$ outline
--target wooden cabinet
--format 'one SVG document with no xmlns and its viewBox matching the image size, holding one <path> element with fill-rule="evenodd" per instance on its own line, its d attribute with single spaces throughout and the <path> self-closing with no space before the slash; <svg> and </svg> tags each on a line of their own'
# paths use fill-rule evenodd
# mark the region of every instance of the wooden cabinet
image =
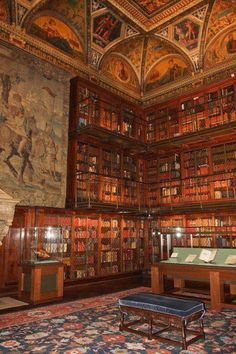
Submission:
<svg viewBox="0 0 236 354">
<path fill-rule="evenodd" d="M 47 261 L 30 264 L 22 264 L 19 271 L 18 294 L 19 298 L 25 301 L 29 301 L 31 303 L 36 304 L 44 302 L 53 301 L 62 299 L 63 295 L 63 265 L 59 262 L 45 262 Z"/>
<path fill-rule="evenodd" d="M 147 220 L 135 216 L 125 217 L 118 214 L 114 214 L 89 212 L 78 212 L 70 210 L 49 208 L 37 208 L 33 210 L 36 217 L 35 226 L 43 226 L 47 231 L 56 227 L 60 230 L 61 237 L 60 242 L 57 246 L 61 252 L 61 259 L 64 266 L 64 280 L 65 284 L 86 279 L 94 279 L 105 276 L 111 276 L 123 273 L 137 271 L 141 271 L 149 266 L 147 242 L 147 235 L 148 227 Z M 44 247 L 51 256 L 53 256 L 53 251 L 52 246 Z"/>
<path fill-rule="evenodd" d="M 171 248 L 176 247 L 207 247 L 230 248 L 235 248 L 236 244 L 236 211 L 229 213 L 223 211 L 220 213 L 202 213 L 175 215 L 168 215 L 159 217 L 155 220 L 156 224 L 156 234 L 158 235 L 171 236 Z"/>
</svg>

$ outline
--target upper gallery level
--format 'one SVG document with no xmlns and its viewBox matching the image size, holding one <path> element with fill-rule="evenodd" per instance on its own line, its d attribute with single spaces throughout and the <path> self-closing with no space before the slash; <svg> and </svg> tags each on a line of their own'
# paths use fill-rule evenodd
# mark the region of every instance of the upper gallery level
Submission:
<svg viewBox="0 0 236 354">
<path fill-rule="evenodd" d="M 165 103 L 153 105 L 148 108 L 129 103 L 118 96 L 84 80 L 77 78 L 72 80 L 71 89 L 71 106 L 70 137 L 86 134 L 92 135 L 100 138 L 105 142 L 116 142 L 125 148 L 136 150 L 140 152 L 154 152 L 162 150 L 175 150 L 184 146 L 205 143 L 211 138 L 211 142 L 217 143 L 222 140 L 235 138 L 236 116 L 236 81 L 234 75 L 229 80 L 223 81 L 219 84 L 209 85 L 202 90 L 197 90 L 193 93 L 186 95 L 178 96 L 174 99 L 166 101 Z"/>
</svg>

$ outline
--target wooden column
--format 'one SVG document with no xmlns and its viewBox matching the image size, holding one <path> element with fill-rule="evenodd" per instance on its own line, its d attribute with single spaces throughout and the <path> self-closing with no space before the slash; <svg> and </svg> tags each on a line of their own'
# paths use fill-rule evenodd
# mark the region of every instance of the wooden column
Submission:
<svg viewBox="0 0 236 354">
<path fill-rule="evenodd" d="M 220 273 L 216 271 L 212 271 L 214 272 L 210 272 L 210 285 L 211 303 L 211 307 L 213 310 L 220 311 L 222 306 L 223 305 L 221 305 L 224 300 L 223 284 L 221 282 L 220 277 Z"/>
</svg>

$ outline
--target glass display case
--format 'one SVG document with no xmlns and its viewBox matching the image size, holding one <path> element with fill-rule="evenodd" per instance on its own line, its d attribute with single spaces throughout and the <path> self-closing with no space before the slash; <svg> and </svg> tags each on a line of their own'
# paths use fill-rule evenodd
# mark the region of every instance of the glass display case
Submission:
<svg viewBox="0 0 236 354">
<path fill-rule="evenodd" d="M 64 268 L 63 263 L 63 253 L 65 245 L 64 234 L 63 229 L 59 227 L 52 227 L 35 227 L 18 229 L 20 236 L 20 260 L 19 271 L 18 294 L 19 298 L 34 304 L 61 299 L 63 295 Z"/>
<path fill-rule="evenodd" d="M 20 255 L 21 253 L 20 262 L 22 264 L 29 263 L 36 263 L 45 262 L 49 263 L 62 262 L 63 258 L 63 253 L 66 245 L 64 239 L 63 235 L 62 228 L 58 227 L 52 227 L 39 227 L 25 228 L 19 229 L 21 242 L 20 243 Z"/>
</svg>

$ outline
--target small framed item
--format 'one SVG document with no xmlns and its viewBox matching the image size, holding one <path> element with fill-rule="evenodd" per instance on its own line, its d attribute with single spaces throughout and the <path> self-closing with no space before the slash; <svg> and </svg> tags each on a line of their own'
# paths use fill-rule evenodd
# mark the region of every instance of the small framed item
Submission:
<svg viewBox="0 0 236 354">
<path fill-rule="evenodd" d="M 187 256 L 185 260 L 185 262 L 190 263 L 191 263 L 196 259 L 197 255 L 193 254 L 191 254 Z"/>
<path fill-rule="evenodd" d="M 236 255 L 229 255 L 224 262 L 225 264 L 232 265 L 236 264 Z"/>
</svg>

